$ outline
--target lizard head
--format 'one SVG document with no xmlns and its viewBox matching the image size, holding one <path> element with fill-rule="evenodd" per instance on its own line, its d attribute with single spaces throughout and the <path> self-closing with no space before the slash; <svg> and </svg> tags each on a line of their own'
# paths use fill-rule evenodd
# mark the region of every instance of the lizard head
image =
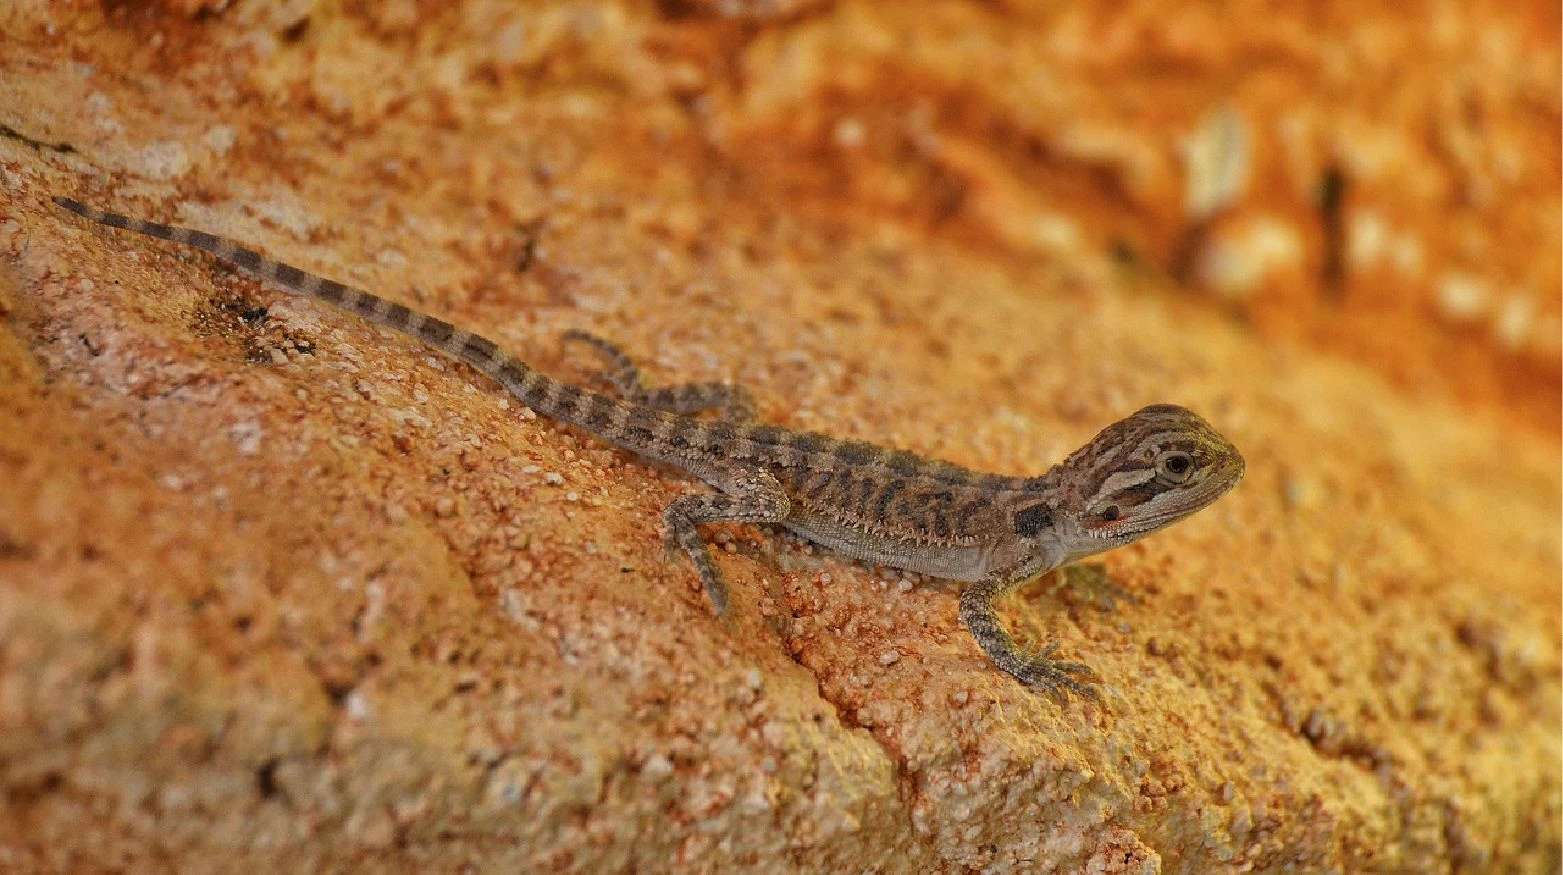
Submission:
<svg viewBox="0 0 1563 875">
<path fill-rule="evenodd" d="M 1051 475 L 1060 496 L 1060 510 L 1069 524 L 1058 527 L 1070 561 L 1134 541 L 1204 508 L 1231 489 L 1243 475 L 1246 463 L 1238 450 L 1203 419 L 1187 409 L 1172 405 L 1148 406 L 1102 430 L 1094 439 L 1068 457 Z"/>
</svg>

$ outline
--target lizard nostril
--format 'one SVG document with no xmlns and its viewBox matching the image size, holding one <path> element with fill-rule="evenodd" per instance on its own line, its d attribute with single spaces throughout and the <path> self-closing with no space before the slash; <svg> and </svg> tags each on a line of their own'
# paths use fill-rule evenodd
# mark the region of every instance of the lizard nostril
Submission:
<svg viewBox="0 0 1563 875">
<path fill-rule="evenodd" d="M 1109 522 L 1119 520 L 1121 513 L 1120 508 L 1115 505 L 1110 505 L 1101 512 L 1101 519 Z"/>
</svg>

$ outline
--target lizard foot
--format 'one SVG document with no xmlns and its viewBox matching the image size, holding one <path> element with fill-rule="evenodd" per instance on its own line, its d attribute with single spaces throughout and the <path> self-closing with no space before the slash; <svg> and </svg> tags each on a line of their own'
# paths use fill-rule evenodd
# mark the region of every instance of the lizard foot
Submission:
<svg viewBox="0 0 1563 875">
<path fill-rule="evenodd" d="M 1098 693 L 1086 684 L 1095 682 L 1096 678 L 1094 670 L 1082 663 L 1057 660 L 1052 657 L 1058 646 L 1056 641 L 1030 657 L 1013 673 L 1021 682 L 1058 700 L 1066 699 L 1069 692 L 1094 701 L 1099 699 Z"/>
</svg>

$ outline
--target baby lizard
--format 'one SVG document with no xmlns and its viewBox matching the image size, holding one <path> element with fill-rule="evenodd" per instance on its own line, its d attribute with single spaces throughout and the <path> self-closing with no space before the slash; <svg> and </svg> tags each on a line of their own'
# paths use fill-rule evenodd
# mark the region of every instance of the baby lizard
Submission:
<svg viewBox="0 0 1563 875">
<path fill-rule="evenodd" d="M 1067 691 L 1094 698 L 1089 667 L 1053 658 L 1056 643 L 1032 654 L 1021 649 L 997 618 L 995 601 L 1044 573 L 1147 535 L 1206 507 L 1238 483 L 1245 466 L 1239 451 L 1196 414 L 1172 404 L 1148 406 L 1109 426 L 1041 476 L 1025 477 L 985 473 L 864 442 L 751 422 L 748 395 L 723 383 L 653 389 L 645 386 L 633 361 L 608 342 L 574 331 L 565 337 L 591 344 L 614 365 L 607 375 L 621 397 L 612 397 L 544 375 L 478 335 L 381 297 L 328 280 L 206 233 L 105 213 L 64 197 L 54 203 L 95 222 L 198 248 L 300 296 L 318 299 L 408 335 L 476 367 L 533 410 L 642 456 L 681 468 L 715 488 L 715 493 L 677 497 L 662 512 L 666 550 L 687 553 L 718 615 L 728 611 L 728 587 L 698 528 L 703 524 L 733 522 L 780 525 L 850 558 L 967 583 L 959 598 L 959 617 L 994 664 L 1029 686 L 1057 696 Z M 709 422 L 690 415 L 708 407 L 722 409 L 724 418 Z"/>
</svg>

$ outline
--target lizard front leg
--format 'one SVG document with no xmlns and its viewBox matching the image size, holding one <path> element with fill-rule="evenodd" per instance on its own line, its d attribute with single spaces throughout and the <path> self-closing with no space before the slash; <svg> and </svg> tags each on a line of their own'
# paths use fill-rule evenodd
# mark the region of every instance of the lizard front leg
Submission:
<svg viewBox="0 0 1563 875">
<path fill-rule="evenodd" d="M 1051 643 L 1039 652 L 1029 653 L 1022 650 L 1003 626 L 995 610 L 995 602 L 1027 582 L 1028 577 L 990 576 L 967 586 L 960 595 L 960 617 L 979 645 L 995 665 L 1028 686 L 1039 689 L 1056 698 L 1062 697 L 1066 691 L 1092 699 L 1098 698 L 1096 692 L 1084 683 L 1095 674 L 1086 664 L 1052 659 L 1058 643 Z"/>
<path fill-rule="evenodd" d="M 671 555 L 681 548 L 692 561 L 718 616 L 725 616 L 728 604 L 728 590 L 720 569 L 697 528 L 702 524 L 723 522 L 764 523 L 783 523 L 790 513 L 790 501 L 778 482 L 771 475 L 762 472 L 722 482 L 723 493 L 680 496 L 663 510 L 665 549 Z"/>
<path fill-rule="evenodd" d="M 597 375 L 627 400 L 663 411 L 684 415 L 710 409 L 719 410 L 723 420 L 737 424 L 753 422 L 756 418 L 756 408 L 752 396 L 740 386 L 722 382 L 692 383 L 656 388 L 649 385 L 637 364 L 615 344 L 584 331 L 570 330 L 562 335 L 562 341 L 583 343 L 589 346 L 610 363 L 611 368 Z"/>
</svg>

